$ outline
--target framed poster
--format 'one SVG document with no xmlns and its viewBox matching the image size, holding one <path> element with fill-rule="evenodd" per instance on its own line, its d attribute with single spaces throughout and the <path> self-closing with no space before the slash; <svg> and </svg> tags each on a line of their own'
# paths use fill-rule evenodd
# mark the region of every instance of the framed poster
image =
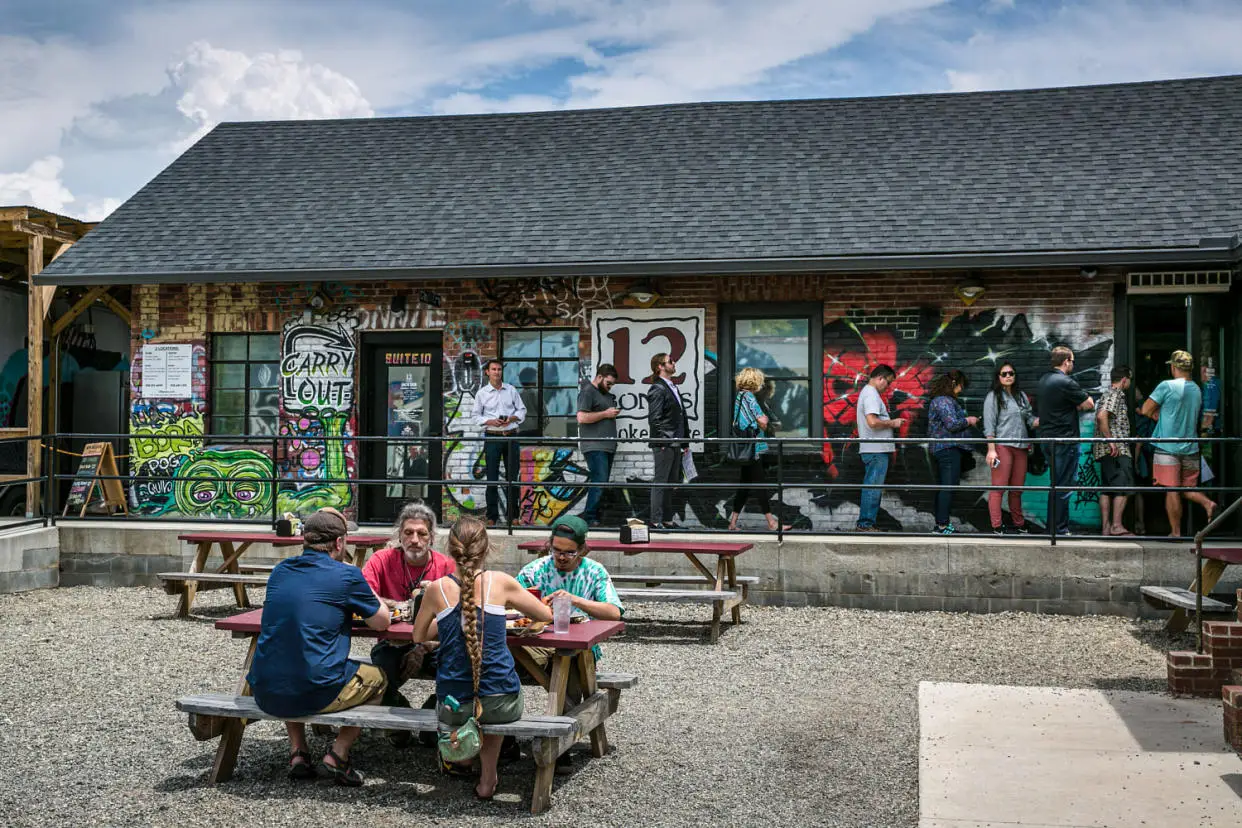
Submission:
<svg viewBox="0 0 1242 828">
<path fill-rule="evenodd" d="M 192 399 L 192 379 L 194 363 L 192 344 L 144 344 L 142 348 L 141 383 L 141 395 L 143 399 L 158 400 Z"/>
</svg>

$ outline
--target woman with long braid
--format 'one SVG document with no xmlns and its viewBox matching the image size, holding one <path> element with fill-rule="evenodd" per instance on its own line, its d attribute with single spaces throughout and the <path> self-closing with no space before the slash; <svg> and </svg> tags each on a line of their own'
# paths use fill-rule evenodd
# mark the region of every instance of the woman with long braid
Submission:
<svg viewBox="0 0 1242 828">
<path fill-rule="evenodd" d="M 482 725 L 517 721 L 523 714 L 522 692 L 512 655 L 506 645 L 505 608 L 513 608 L 538 621 L 551 621 L 551 610 L 506 573 L 483 570 L 490 547 L 486 526 L 476 518 L 462 517 L 449 533 L 448 552 L 456 565 L 455 573 L 434 582 L 427 590 L 414 623 L 413 640 L 420 643 L 439 637 L 436 689 L 439 720 L 444 727 L 453 728 L 463 725 L 472 713 Z M 474 791 L 480 799 L 492 799 L 498 782 L 497 764 L 503 736 L 484 735 L 480 751 L 480 780 Z M 450 695 L 463 704 L 457 712 L 444 703 Z"/>
</svg>

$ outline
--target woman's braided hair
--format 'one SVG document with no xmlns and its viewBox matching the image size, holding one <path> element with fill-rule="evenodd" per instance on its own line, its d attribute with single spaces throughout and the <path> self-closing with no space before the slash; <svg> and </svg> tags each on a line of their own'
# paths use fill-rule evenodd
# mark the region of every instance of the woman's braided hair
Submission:
<svg viewBox="0 0 1242 828">
<path fill-rule="evenodd" d="M 475 592 L 475 582 L 490 549 L 490 542 L 485 524 L 477 518 L 463 516 L 455 524 L 449 534 L 448 552 L 461 570 L 460 599 L 463 631 L 468 654 L 470 658 L 475 700 L 477 705 L 483 653 L 478 614 L 478 604 Z"/>
</svg>

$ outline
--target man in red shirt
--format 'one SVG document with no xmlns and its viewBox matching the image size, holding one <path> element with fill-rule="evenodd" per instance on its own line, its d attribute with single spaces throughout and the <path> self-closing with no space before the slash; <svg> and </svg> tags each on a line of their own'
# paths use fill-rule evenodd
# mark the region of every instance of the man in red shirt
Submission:
<svg viewBox="0 0 1242 828">
<path fill-rule="evenodd" d="M 379 550 L 371 555 L 363 569 L 364 578 L 384 604 L 390 609 L 400 602 L 419 599 L 425 585 L 453 573 L 456 567 L 452 559 L 432 549 L 436 531 L 436 518 L 433 511 L 421 503 L 410 503 L 401 510 L 395 525 L 397 545 Z M 389 683 L 381 703 L 390 706 L 410 706 L 409 702 L 399 691 L 400 686 L 414 676 L 432 679 L 436 676 L 435 653 L 422 645 L 382 640 L 371 650 L 372 663 L 383 671 Z M 398 731 L 393 734 L 394 742 L 405 743 L 409 741 L 409 732 Z"/>
</svg>

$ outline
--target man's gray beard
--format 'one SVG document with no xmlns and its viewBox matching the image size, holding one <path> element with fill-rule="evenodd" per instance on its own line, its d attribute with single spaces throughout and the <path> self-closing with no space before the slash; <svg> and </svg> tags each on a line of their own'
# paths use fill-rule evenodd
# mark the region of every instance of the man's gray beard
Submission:
<svg viewBox="0 0 1242 828">
<path fill-rule="evenodd" d="M 424 559 L 429 558 L 431 550 L 430 546 L 424 548 L 421 553 L 415 553 L 408 550 L 403 546 L 402 548 L 403 556 L 407 563 L 418 563 L 422 561 L 410 561 L 411 556 L 417 555 Z"/>
</svg>

